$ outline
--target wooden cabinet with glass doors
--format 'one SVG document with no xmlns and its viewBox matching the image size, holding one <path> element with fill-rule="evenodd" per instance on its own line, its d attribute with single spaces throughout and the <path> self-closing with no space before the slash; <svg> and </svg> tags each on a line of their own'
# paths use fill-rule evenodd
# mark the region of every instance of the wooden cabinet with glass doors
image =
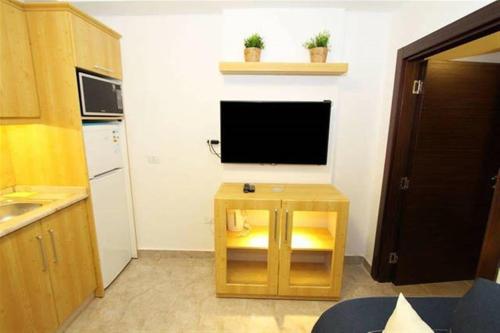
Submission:
<svg viewBox="0 0 500 333">
<path fill-rule="evenodd" d="M 349 202 L 347 198 L 332 185 L 264 184 L 257 184 L 255 193 L 243 193 L 243 184 L 222 184 L 215 198 L 216 287 L 217 295 L 221 297 L 248 297 L 314 299 L 338 299 L 340 295 L 343 267 L 344 249 Z"/>
</svg>

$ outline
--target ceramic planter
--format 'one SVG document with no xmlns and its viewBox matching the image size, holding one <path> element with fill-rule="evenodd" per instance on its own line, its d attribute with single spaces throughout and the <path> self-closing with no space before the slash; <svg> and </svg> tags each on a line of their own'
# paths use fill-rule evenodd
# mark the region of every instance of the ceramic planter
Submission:
<svg viewBox="0 0 500 333">
<path fill-rule="evenodd" d="M 325 63 L 327 59 L 328 52 L 328 48 L 324 47 L 315 47 L 317 48 L 313 48 L 309 49 L 310 53 L 310 61 L 313 63 Z"/>
<path fill-rule="evenodd" d="M 259 48 L 251 47 L 249 48 L 245 48 L 244 53 L 246 63 L 247 62 L 258 62 L 260 61 L 261 49 Z"/>
</svg>

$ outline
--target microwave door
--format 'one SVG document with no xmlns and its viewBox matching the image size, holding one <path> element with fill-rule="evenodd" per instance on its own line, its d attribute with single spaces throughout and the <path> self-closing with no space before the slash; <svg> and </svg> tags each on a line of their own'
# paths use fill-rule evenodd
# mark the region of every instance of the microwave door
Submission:
<svg viewBox="0 0 500 333">
<path fill-rule="evenodd" d="M 82 78 L 83 88 L 84 102 L 84 114 L 88 115 L 111 114 L 116 113 L 113 99 L 114 93 L 112 90 L 112 85 L 111 83 L 84 76 Z"/>
<path fill-rule="evenodd" d="M 121 115 L 123 112 L 123 108 L 121 105 L 121 88 L 118 82 L 97 77 L 82 73 L 80 73 L 80 91 L 82 107 L 82 115 Z"/>
</svg>

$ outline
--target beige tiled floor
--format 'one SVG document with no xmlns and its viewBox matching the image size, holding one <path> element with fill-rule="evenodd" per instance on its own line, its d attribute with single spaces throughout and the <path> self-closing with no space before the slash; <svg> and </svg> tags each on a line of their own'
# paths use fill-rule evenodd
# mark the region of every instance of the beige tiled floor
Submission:
<svg viewBox="0 0 500 333">
<path fill-rule="evenodd" d="M 257 300 L 249 299 L 224 299 L 215 297 L 213 258 L 189 258 L 167 257 L 157 254 L 133 260 L 125 270 L 107 290 L 105 298 L 93 300 L 68 329 L 67 332 L 227 332 L 235 333 L 244 332 L 272 333 L 277 332 L 309 332 L 317 319 L 322 312 L 332 306 L 336 302 L 322 301 Z M 386 296 L 397 295 L 400 291 L 409 296 L 443 295 L 460 296 L 472 285 L 470 281 L 431 284 L 397 287 L 389 283 L 378 283 L 373 281 L 362 265 L 346 265 L 344 272 L 343 299 L 370 296 Z"/>
</svg>

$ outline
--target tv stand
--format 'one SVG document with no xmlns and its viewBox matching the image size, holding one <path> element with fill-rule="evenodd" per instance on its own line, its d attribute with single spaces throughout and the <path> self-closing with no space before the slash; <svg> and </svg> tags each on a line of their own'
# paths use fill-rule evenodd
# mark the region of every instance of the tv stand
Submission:
<svg viewBox="0 0 500 333">
<path fill-rule="evenodd" d="M 255 193 L 242 193 L 243 183 L 226 183 L 221 185 L 215 196 L 215 218 L 216 292 L 219 297 L 281 298 L 288 299 L 339 299 L 340 295 L 343 269 L 344 253 L 349 204 L 348 199 L 332 185 L 326 184 L 305 185 L 301 184 L 255 184 Z"/>
</svg>

